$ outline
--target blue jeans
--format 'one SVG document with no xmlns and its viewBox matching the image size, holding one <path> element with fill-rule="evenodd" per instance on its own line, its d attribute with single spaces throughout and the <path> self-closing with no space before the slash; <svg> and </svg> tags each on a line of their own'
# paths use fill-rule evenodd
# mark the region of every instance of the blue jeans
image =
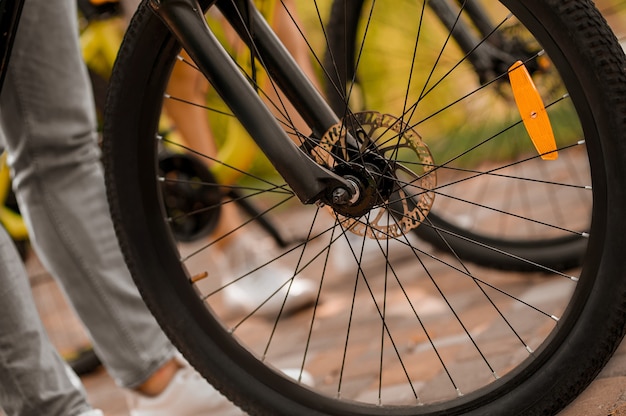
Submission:
<svg viewBox="0 0 626 416">
<path fill-rule="evenodd" d="M 75 0 L 26 0 L 0 102 L 0 121 L 3 128 L 13 176 L 13 185 L 36 252 L 46 267 L 62 284 L 78 314 L 89 330 L 97 353 L 117 383 L 125 388 L 139 385 L 174 355 L 175 351 L 144 304 L 128 272 L 115 236 L 106 198 L 99 150 L 97 143 L 95 111 L 87 74 L 79 53 Z"/>
</svg>

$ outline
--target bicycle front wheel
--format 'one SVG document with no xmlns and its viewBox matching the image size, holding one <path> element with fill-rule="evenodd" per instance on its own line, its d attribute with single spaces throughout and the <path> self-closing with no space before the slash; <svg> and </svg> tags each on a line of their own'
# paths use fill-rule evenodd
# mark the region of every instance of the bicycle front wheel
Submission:
<svg viewBox="0 0 626 416">
<path fill-rule="evenodd" d="M 214 179 L 187 183 L 214 191 L 216 223 L 206 240 L 185 244 L 175 241 L 171 228 L 176 219 L 165 209 L 169 186 L 179 182 L 158 170 L 158 150 L 164 143 L 206 159 L 208 168 L 215 164 L 234 169 L 233 161 L 219 160 L 190 145 L 183 146 L 159 133 L 164 101 L 174 99 L 193 108 L 205 105 L 167 92 L 173 66 L 183 58 L 178 43 L 144 2 L 131 24 L 114 71 L 107 108 L 104 146 L 110 202 L 119 238 L 132 273 L 146 301 L 165 331 L 190 361 L 220 391 L 251 414 L 290 415 L 500 415 L 555 414 L 587 386 L 610 357 L 624 335 L 626 294 L 625 263 L 626 145 L 625 56 L 592 2 L 577 0 L 510 0 L 487 3 L 493 30 L 470 29 L 500 60 L 484 72 L 451 34 L 478 2 L 464 2 L 447 25 L 428 2 L 379 0 L 363 2 L 358 15 L 337 11 L 353 3 L 305 2 L 284 15 L 298 26 L 285 41 L 305 36 L 313 76 L 318 75 L 342 120 L 335 126 L 304 126 L 273 84 L 257 82 L 262 65 L 252 65 L 248 76 L 288 131 L 314 161 L 352 180 L 363 192 L 346 207 L 303 206 L 268 164 L 236 169 L 240 179 L 226 184 Z M 474 251 L 465 256 L 459 242 L 514 260 L 527 267 L 478 267 Z M 275 221 L 296 238 L 290 247 L 269 246 L 258 217 Z M 545 151 L 524 120 L 547 116 L 555 142 Z M 576 262 L 554 261 L 554 243 L 571 239 L 585 243 L 575 249 Z M 530 97 L 544 103 L 525 116 L 517 88 L 534 87 Z M 244 198 L 254 210 L 231 212 L 237 198 Z M 346 55 L 328 33 L 357 48 Z M 532 228 L 503 225 L 511 220 L 532 224 Z M 437 244 L 421 239 L 425 232 L 435 237 Z M 529 243 L 530 251 L 518 251 L 521 242 Z M 346 147 L 344 132 L 355 138 Z M 552 200 L 565 212 L 557 216 Z M 319 138 L 309 131 L 329 131 Z M 351 16 L 360 22 L 352 32 Z M 352 40 L 336 34 L 354 33 Z M 536 208 L 530 214 L 520 206 Z"/>
</svg>

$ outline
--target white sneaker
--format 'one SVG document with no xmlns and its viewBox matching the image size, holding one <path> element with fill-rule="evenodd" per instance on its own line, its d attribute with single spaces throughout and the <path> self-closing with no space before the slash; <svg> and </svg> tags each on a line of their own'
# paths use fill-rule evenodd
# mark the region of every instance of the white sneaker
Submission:
<svg viewBox="0 0 626 416">
<path fill-rule="evenodd" d="M 226 405 L 232 407 L 234 411 L 239 410 L 216 390 L 198 373 L 191 367 L 185 364 L 176 374 L 164 391 L 157 396 L 146 396 L 136 392 L 127 391 L 130 412 L 130 416 L 194 416 L 213 415 L 218 408 Z"/>
<path fill-rule="evenodd" d="M 80 391 L 83 395 L 87 396 L 84 386 L 80 378 L 79 377 L 67 362 L 64 362 L 64 366 L 65 372 L 67 376 L 73 387 Z"/>
<path fill-rule="evenodd" d="M 81 413 L 79 416 L 104 416 L 103 412 L 100 410 L 96 409 L 93 409 L 86 412 Z"/>
<path fill-rule="evenodd" d="M 223 251 L 228 268 L 222 268 L 223 280 L 225 284 L 232 280 L 247 275 L 240 280 L 223 289 L 224 302 L 229 308 L 266 317 L 276 317 L 281 310 L 283 314 L 289 314 L 312 304 L 316 298 L 316 288 L 313 283 L 299 274 L 294 280 L 293 270 L 280 264 L 278 260 L 256 270 L 255 269 L 267 263 L 272 257 L 272 248 L 259 242 L 243 238 L 239 238 L 228 245 Z M 286 302 L 284 297 L 288 294 Z"/>
<path fill-rule="evenodd" d="M 383 266 L 387 263 L 414 256 L 414 252 L 409 244 L 412 240 L 412 236 L 395 238 L 377 240 L 355 234 L 347 230 L 345 234 L 335 241 L 331 249 L 331 263 L 335 271 L 340 274 L 357 273 L 359 261 L 362 267 L 368 267 L 378 265 Z"/>
<path fill-rule="evenodd" d="M 310 373 L 306 371 L 302 371 L 299 369 L 292 368 L 282 369 L 283 373 L 294 380 L 303 385 L 310 387 L 315 387 L 315 383 L 313 377 Z"/>
<path fill-rule="evenodd" d="M 154 397 L 147 396 L 131 391 L 127 391 L 130 412 L 130 416 L 206 416 L 213 415 L 219 410 L 220 414 L 227 412 L 229 416 L 246 415 L 243 411 L 238 408 L 216 390 L 194 369 L 182 355 L 176 353 L 175 358 L 182 367 L 178 371 L 170 383 L 162 393 Z M 315 386 L 312 375 L 306 371 L 302 371 L 298 369 L 289 368 L 282 370 L 284 374 L 302 384 L 311 387 Z M 79 416 L 104 416 L 98 409 L 82 414 Z"/>
</svg>

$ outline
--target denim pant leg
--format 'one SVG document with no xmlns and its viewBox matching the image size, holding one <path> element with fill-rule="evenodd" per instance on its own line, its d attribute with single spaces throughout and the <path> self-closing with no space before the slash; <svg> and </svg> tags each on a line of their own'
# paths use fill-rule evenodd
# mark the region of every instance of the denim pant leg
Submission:
<svg viewBox="0 0 626 416">
<path fill-rule="evenodd" d="M 173 355 L 175 351 L 142 301 L 126 267 L 115 235 L 107 204 L 99 150 L 96 142 L 94 105 L 87 75 L 79 54 L 75 0 L 26 0 L 0 102 L 0 119 L 3 125 L 16 194 L 30 231 L 33 244 L 44 265 L 62 284 L 80 317 L 88 328 L 98 354 L 111 374 L 121 386 L 130 387 L 140 384 Z"/>
<path fill-rule="evenodd" d="M 82 392 L 78 387 L 73 385 L 66 372 L 66 366 L 49 341 L 41 324 L 31 293 L 27 275 L 18 253 L 5 230 L 0 225 L 0 304 L 2 308 L 0 315 L 0 407 L 10 416 L 68 416 L 77 415 L 90 409 Z"/>
</svg>

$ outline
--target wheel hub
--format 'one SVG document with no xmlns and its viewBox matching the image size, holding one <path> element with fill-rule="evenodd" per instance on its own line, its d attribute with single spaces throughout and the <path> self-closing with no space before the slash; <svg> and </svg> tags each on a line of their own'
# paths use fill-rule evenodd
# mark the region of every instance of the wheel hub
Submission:
<svg viewBox="0 0 626 416">
<path fill-rule="evenodd" d="M 345 228 L 356 234 L 376 238 L 398 237 L 420 225 L 430 210 L 434 199 L 434 188 L 436 184 L 436 176 L 433 159 L 427 146 L 416 131 L 397 118 L 375 112 L 355 113 L 331 128 L 311 152 L 316 162 L 346 179 L 355 188 L 350 190 L 341 189 L 335 190 L 329 206 Z M 348 143 L 348 131 L 356 142 Z"/>
</svg>

